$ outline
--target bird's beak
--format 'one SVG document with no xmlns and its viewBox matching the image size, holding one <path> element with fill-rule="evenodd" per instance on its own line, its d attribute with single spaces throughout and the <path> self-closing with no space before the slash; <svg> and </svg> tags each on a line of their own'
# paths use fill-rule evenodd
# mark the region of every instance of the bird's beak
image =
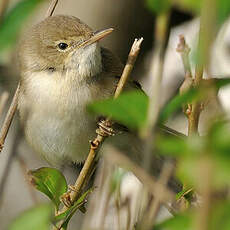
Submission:
<svg viewBox="0 0 230 230">
<path fill-rule="evenodd" d="M 99 30 L 101 31 L 94 32 L 93 36 L 87 40 L 83 42 L 82 42 L 80 46 L 82 47 L 87 46 L 96 42 L 100 40 L 110 34 L 113 30 L 113 28 L 108 28 L 110 29 Z"/>
</svg>

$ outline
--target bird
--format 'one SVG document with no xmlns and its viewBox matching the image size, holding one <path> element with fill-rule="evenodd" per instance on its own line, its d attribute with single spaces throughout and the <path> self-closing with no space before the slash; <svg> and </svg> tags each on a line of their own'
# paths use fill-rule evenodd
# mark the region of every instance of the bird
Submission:
<svg viewBox="0 0 230 230">
<path fill-rule="evenodd" d="M 113 96 L 118 81 L 123 69 L 123 65 L 117 56 L 107 49 L 100 46 L 99 40 L 110 34 L 113 30 L 111 28 L 95 32 L 78 18 L 73 16 L 56 15 L 47 18 L 30 29 L 21 40 L 18 51 L 18 56 L 21 79 L 21 86 L 18 103 L 19 115 L 25 131 L 25 135 L 27 140 L 34 150 L 40 154 L 53 166 L 61 167 L 68 162 L 82 162 L 86 157 L 89 147 L 89 142 L 95 135 L 96 124 L 95 118 L 89 115 L 86 110 L 86 105 L 95 100 L 100 100 Z"/>
<path fill-rule="evenodd" d="M 95 137 L 95 131 L 97 126 L 95 117 L 88 114 L 86 105 L 96 100 L 106 99 L 113 96 L 119 79 L 123 70 L 123 65 L 117 56 L 108 49 L 101 46 L 99 41 L 108 35 L 114 30 L 110 28 L 98 31 L 94 31 L 86 24 L 76 17 L 64 15 L 56 15 L 48 17 L 28 30 L 21 39 L 18 50 L 18 58 L 20 74 L 20 89 L 18 101 L 18 107 L 20 120 L 24 130 L 26 139 L 33 149 L 39 154 L 52 166 L 62 169 L 73 163 L 84 162 L 89 151 L 89 141 Z M 118 144 L 118 146 L 138 153 L 130 154 L 132 158 L 136 158 L 136 161 L 140 161 L 143 156 L 142 151 L 135 135 L 131 133 L 121 125 L 123 133 L 117 137 L 112 137 Z M 125 90 L 129 90 L 138 89 L 142 91 L 140 84 L 130 80 L 127 85 Z M 159 171 L 159 165 L 158 161 L 154 160 L 156 171 Z"/>
</svg>

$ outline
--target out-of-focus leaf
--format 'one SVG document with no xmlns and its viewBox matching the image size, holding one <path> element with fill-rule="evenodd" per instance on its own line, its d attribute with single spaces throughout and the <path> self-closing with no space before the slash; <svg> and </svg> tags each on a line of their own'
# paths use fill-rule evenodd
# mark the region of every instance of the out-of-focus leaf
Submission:
<svg viewBox="0 0 230 230">
<path fill-rule="evenodd" d="M 138 91 L 132 91 L 130 92 L 126 92 L 121 95 L 116 99 L 109 99 L 102 101 L 96 102 L 88 106 L 89 111 L 102 115 L 110 117 L 116 121 L 120 122 L 121 123 L 131 129 L 136 129 L 140 128 L 144 125 L 146 120 L 147 114 L 148 97 L 142 92 Z"/>
<path fill-rule="evenodd" d="M 73 205 L 64 212 L 63 213 L 56 216 L 55 215 L 54 222 L 55 224 L 59 222 L 60 221 L 62 221 L 62 225 L 60 226 L 64 229 L 67 229 L 68 224 L 71 218 L 77 210 L 85 204 L 87 196 L 93 191 L 93 188 L 91 188 L 84 193 L 81 196 Z"/>
<path fill-rule="evenodd" d="M 162 110 L 160 114 L 160 122 L 162 122 L 162 123 L 171 115 L 179 109 L 181 109 L 183 104 L 191 103 L 193 100 L 197 100 L 201 98 L 202 95 L 203 97 L 201 90 L 193 88 L 192 89 L 186 92 L 181 95 L 178 95 L 173 98 Z"/>
<path fill-rule="evenodd" d="M 114 172 L 111 179 L 110 184 L 111 185 L 110 190 L 112 193 L 116 191 L 117 188 L 119 188 L 122 180 L 126 174 L 126 171 L 125 170 L 121 168 L 117 168 Z"/>
<path fill-rule="evenodd" d="M 230 4 L 229 0 L 219 0 L 217 1 L 216 2 L 216 6 L 214 5 L 205 5 L 207 12 L 209 9 L 209 7 L 216 7 L 217 23 L 219 26 L 223 23 L 224 23 L 226 19 L 230 16 Z M 203 0 L 173 0 L 174 3 L 181 8 L 188 11 L 198 14 L 200 13 L 203 2 Z"/>
<path fill-rule="evenodd" d="M 24 22 L 33 11 L 43 0 L 22 0 L 16 4 L 6 15 L 3 19 L 3 21 L 1 25 L 0 26 L 0 52 L 4 49 L 8 48 L 15 43 L 18 34 Z"/>
<path fill-rule="evenodd" d="M 212 211 L 209 224 L 209 229 L 212 230 L 220 229 L 223 230 L 229 230 L 230 228 L 230 220 L 229 216 L 230 210 L 230 205 L 229 201 L 225 201 L 215 205 Z"/>
<path fill-rule="evenodd" d="M 183 156 L 187 151 L 187 144 L 186 140 L 184 140 L 180 138 L 174 137 L 170 137 L 160 136 L 159 138 L 158 136 L 156 143 L 155 143 L 157 148 L 158 148 L 161 154 L 165 155 L 176 156 L 176 157 Z"/>
<path fill-rule="evenodd" d="M 216 0 L 217 8 L 217 21 L 218 25 L 220 25 L 225 22 L 225 21 L 230 15 L 230 1 L 228 0 L 218 0 L 217 2 Z"/>
<path fill-rule="evenodd" d="M 176 5 L 177 6 L 180 8 L 185 10 L 196 14 L 200 13 L 201 8 L 202 4 L 202 0 L 173 0 L 173 1 Z"/>
<path fill-rule="evenodd" d="M 215 78 L 215 80 L 214 80 L 216 88 L 219 89 L 222 87 L 226 86 L 230 84 L 230 78 Z"/>
<path fill-rule="evenodd" d="M 64 176 L 63 175 L 59 170 L 52 168 L 44 167 L 36 170 L 33 170 L 29 171 L 29 175 L 31 179 L 32 184 L 40 191 L 48 196 L 58 209 L 60 202 L 59 198 L 63 193 L 67 192 L 67 183 Z"/>
<path fill-rule="evenodd" d="M 154 230 L 188 230 L 192 230 L 193 225 L 191 216 L 188 214 L 184 214 L 182 215 L 178 215 L 163 222 L 154 226 Z"/>
<path fill-rule="evenodd" d="M 30 209 L 21 214 L 20 216 L 15 219 L 9 227 L 9 230 L 49 230 L 50 228 L 50 223 L 52 211 L 53 211 L 51 205 L 45 204 L 43 204 L 36 207 Z"/>
<path fill-rule="evenodd" d="M 213 160 L 215 169 L 215 173 L 214 177 L 213 182 L 217 186 L 224 186 L 229 183 L 230 179 L 230 130 L 230 126 L 229 122 L 223 121 L 218 121 L 213 124 L 209 132 L 209 135 L 207 136 L 207 140 L 209 151 Z"/>
<path fill-rule="evenodd" d="M 210 144 L 210 148 L 214 154 L 224 157 L 229 160 L 230 160 L 230 123 L 228 122 L 220 121 L 214 123 L 210 130 L 208 137 Z"/>
<path fill-rule="evenodd" d="M 160 13 L 168 11 L 171 5 L 171 0 L 146 0 L 147 7 L 152 11 L 157 14 L 161 14 Z"/>
</svg>

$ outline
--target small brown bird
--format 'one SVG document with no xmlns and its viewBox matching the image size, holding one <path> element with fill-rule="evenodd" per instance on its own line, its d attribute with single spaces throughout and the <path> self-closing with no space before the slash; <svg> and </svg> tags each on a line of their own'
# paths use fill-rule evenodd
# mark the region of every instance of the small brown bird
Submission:
<svg viewBox="0 0 230 230">
<path fill-rule="evenodd" d="M 108 29 L 96 32 L 77 18 L 72 16 L 67 16 L 59 15 L 46 18 L 46 19 L 33 27 L 24 37 L 19 48 L 19 57 L 21 76 L 21 88 L 18 106 L 21 120 L 24 126 L 26 138 L 36 152 L 41 153 L 51 165 L 60 167 L 68 162 L 79 162 L 84 160 L 89 150 L 89 142 L 95 135 L 96 124 L 95 119 L 87 114 L 86 105 L 94 100 L 107 98 L 113 95 L 118 80 L 117 76 L 121 75 L 123 66 L 117 57 L 108 50 L 99 45 L 99 40 L 111 33 L 113 29 Z"/>
<path fill-rule="evenodd" d="M 108 29 L 96 32 L 77 18 L 72 16 L 57 15 L 48 18 L 36 25 L 24 36 L 19 47 L 19 62 L 21 77 L 21 85 L 18 105 L 20 116 L 25 132 L 26 138 L 35 151 L 40 154 L 53 166 L 61 168 L 70 164 L 84 161 L 89 151 L 89 141 L 95 137 L 96 123 L 95 118 L 89 115 L 86 110 L 86 105 L 92 101 L 107 98 L 113 96 L 119 77 L 123 70 L 123 66 L 118 58 L 108 50 L 99 45 L 99 40 L 111 33 L 113 29 Z M 140 143 L 135 135 L 125 131 L 123 134 L 113 137 L 112 141 L 119 147 L 127 150 L 132 158 L 140 163 L 143 156 Z M 156 157 L 153 161 L 152 169 L 154 174 L 159 173 L 163 159 Z M 127 85 L 127 89 L 141 88 L 138 84 L 130 81 Z M 166 128 L 166 133 L 171 133 L 171 130 Z M 172 180 L 173 184 L 178 188 L 177 183 Z"/>
</svg>

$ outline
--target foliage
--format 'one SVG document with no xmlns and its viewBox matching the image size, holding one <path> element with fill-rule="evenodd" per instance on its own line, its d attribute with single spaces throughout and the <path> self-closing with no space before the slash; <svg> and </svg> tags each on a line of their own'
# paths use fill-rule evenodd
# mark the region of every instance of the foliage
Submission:
<svg viewBox="0 0 230 230">
<path fill-rule="evenodd" d="M 55 205 L 57 210 L 60 204 L 60 197 L 63 193 L 67 192 L 67 183 L 64 176 L 63 175 L 59 170 L 52 168 L 43 167 L 36 170 L 33 170 L 29 171 L 29 174 L 31 182 L 35 187 L 35 188 L 48 196 Z"/>
<path fill-rule="evenodd" d="M 147 107 L 148 99 L 146 95 L 142 92 L 140 91 L 132 91 L 130 92 L 124 93 L 119 97 L 116 99 L 108 99 L 103 101 L 99 101 L 92 104 L 88 107 L 89 111 L 94 112 L 98 114 L 103 115 L 110 117 L 111 117 L 116 121 L 120 122 L 125 125 L 129 127 L 131 129 L 137 129 L 142 127 L 146 120 L 147 112 Z"/>
<path fill-rule="evenodd" d="M 2 51 L 14 45 L 17 40 L 17 36 L 25 21 L 43 0 L 21 0 L 6 14 L 4 18 L 2 23 L 0 25 L 0 51 Z"/>
<path fill-rule="evenodd" d="M 30 229 L 37 230 L 49 230 L 50 228 L 51 214 L 53 210 L 51 206 L 47 204 L 43 204 L 39 205 L 26 211 L 14 220 L 10 226 L 9 225 L 9 230 L 32 230 Z"/>
</svg>

